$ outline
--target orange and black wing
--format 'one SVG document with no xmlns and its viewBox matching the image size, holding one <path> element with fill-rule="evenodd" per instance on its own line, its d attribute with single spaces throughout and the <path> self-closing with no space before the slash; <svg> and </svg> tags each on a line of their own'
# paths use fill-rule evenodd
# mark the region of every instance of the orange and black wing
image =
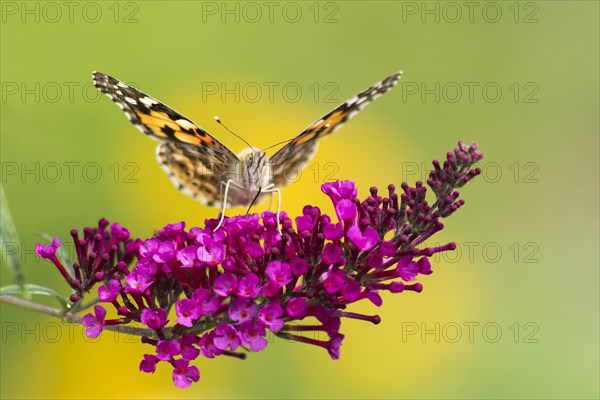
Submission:
<svg viewBox="0 0 600 400">
<path fill-rule="evenodd" d="M 273 155 L 270 160 L 272 168 L 273 180 L 276 187 L 283 187 L 289 180 L 294 178 L 302 169 L 315 153 L 318 146 L 318 139 L 336 131 L 346 122 L 372 101 L 388 91 L 397 83 L 403 72 L 398 72 L 377 83 L 348 100 L 310 125 Z"/>
</svg>

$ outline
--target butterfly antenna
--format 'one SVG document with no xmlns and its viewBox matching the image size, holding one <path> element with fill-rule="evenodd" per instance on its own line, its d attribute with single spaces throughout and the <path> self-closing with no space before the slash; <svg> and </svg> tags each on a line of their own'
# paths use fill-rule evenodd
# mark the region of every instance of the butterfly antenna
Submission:
<svg viewBox="0 0 600 400">
<path fill-rule="evenodd" d="M 289 142 L 297 138 L 299 136 L 295 136 L 287 140 L 277 143 L 266 148 L 263 150 L 265 151 L 270 149 Z M 330 124 L 325 124 L 322 129 L 326 129 L 330 127 Z"/>
<path fill-rule="evenodd" d="M 223 123 L 218 116 L 214 116 L 215 121 L 221 125 L 229 132 L 242 141 L 246 144 L 254 151 L 254 150 L 253 146 L 248 143 L 244 138 L 234 132 Z"/>
</svg>

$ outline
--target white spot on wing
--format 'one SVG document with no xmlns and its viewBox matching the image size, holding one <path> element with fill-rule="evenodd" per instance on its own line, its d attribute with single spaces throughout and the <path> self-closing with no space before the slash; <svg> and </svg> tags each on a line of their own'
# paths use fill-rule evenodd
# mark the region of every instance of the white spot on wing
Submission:
<svg viewBox="0 0 600 400">
<path fill-rule="evenodd" d="M 154 104 L 158 104 L 156 103 L 158 102 L 148 97 L 144 97 L 140 98 L 140 101 L 147 106 L 150 106 Z"/>
<path fill-rule="evenodd" d="M 356 103 L 360 105 L 361 104 L 365 102 L 366 100 L 367 102 L 368 97 L 361 97 Z"/>
<path fill-rule="evenodd" d="M 356 96 L 350 99 L 346 102 L 347 105 L 351 105 L 355 103 L 360 99 L 358 98 L 360 97 Z"/>
<path fill-rule="evenodd" d="M 181 119 L 174 121 L 181 126 L 186 129 L 193 129 L 197 126 L 196 125 L 189 121 L 185 119 Z"/>
<path fill-rule="evenodd" d="M 347 115 L 347 118 L 348 120 L 355 116 L 355 115 L 359 112 L 355 110 L 351 112 Z M 367 104 L 363 105 L 362 106 L 361 108 L 362 108 Z"/>
</svg>

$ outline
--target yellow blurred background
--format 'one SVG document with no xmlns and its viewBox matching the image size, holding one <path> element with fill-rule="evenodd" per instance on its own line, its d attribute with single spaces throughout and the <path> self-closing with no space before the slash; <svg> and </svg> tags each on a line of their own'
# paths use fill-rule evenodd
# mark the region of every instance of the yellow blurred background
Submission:
<svg viewBox="0 0 600 400">
<path fill-rule="evenodd" d="M 67 238 L 69 230 L 95 224 L 101 216 L 122 223 L 136 236 L 147 237 L 164 224 L 184 220 L 191 227 L 218 213 L 177 192 L 154 159 L 154 143 L 130 125 L 119 109 L 91 85 L 91 71 L 102 71 L 130 83 L 186 115 L 237 152 L 246 146 L 212 121 L 214 114 L 255 146 L 264 147 L 289 138 L 340 103 L 400 68 L 405 72 L 398 86 L 321 144 L 318 153 L 295 183 L 283 190 L 283 209 L 296 216 L 306 203 L 332 210 L 319 185 L 329 179 L 355 179 L 363 198 L 371 187 L 417 180 L 460 139 L 478 141 L 484 154 L 483 175 L 460 192 L 467 203 L 429 243 L 457 242 L 459 252 L 436 258 L 433 275 L 423 278 L 424 292 L 385 295 L 382 308 L 360 303 L 352 311 L 382 315 L 380 326 L 343 320 L 342 332 L 346 334 L 340 360 L 334 362 L 320 349 L 279 340 L 245 360 L 199 359 L 201 381 L 186 390 L 175 389 L 165 365 L 154 376 L 138 372 L 139 359 L 150 347 L 109 332 L 96 341 L 83 338 L 83 329 L 0 303 L 2 329 L 0 398 L 599 398 L 598 160 L 599 104 L 598 3 L 589 1 L 405 2 L 398 1 L 216 2 L 185 1 L 1 2 L 1 136 L 2 180 L 20 238 L 26 279 L 68 294 L 53 265 L 35 259 L 36 230 Z M 3 264 L 2 286 L 15 282 Z"/>
</svg>

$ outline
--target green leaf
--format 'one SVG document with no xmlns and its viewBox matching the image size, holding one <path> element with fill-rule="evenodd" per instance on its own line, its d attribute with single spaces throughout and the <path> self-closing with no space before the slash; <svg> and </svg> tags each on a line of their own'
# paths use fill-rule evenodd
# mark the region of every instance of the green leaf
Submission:
<svg viewBox="0 0 600 400">
<path fill-rule="evenodd" d="M 21 287 L 17 285 L 11 285 L 0 287 L 0 295 L 45 295 L 53 298 L 57 300 L 61 305 L 64 310 L 68 309 L 69 305 L 63 296 L 51 289 L 41 286 L 33 284 L 25 284 Z"/>
<path fill-rule="evenodd" d="M 14 275 L 18 286 L 23 288 L 24 282 L 24 277 L 21 264 L 19 258 L 20 243 L 8 205 L 2 185 L 0 183 L 0 256 L 3 262 L 10 268 Z M 16 250 L 13 252 L 6 251 L 11 247 Z"/>
</svg>

